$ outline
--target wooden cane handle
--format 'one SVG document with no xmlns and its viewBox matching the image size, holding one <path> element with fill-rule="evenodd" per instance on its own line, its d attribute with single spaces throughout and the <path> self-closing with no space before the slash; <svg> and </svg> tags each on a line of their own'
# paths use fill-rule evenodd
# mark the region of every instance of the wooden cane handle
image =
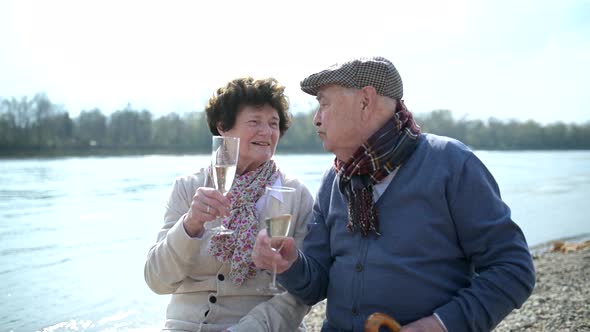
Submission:
<svg viewBox="0 0 590 332">
<path fill-rule="evenodd" d="M 377 332 L 381 326 L 385 326 L 394 332 L 399 332 L 401 328 L 400 324 L 393 318 L 386 314 L 377 312 L 370 315 L 367 319 L 365 323 L 365 332 Z"/>
</svg>

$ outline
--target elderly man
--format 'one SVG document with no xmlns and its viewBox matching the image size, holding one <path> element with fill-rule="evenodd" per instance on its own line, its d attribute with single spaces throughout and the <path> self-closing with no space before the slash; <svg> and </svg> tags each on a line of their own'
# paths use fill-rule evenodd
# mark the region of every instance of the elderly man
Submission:
<svg viewBox="0 0 590 332">
<path fill-rule="evenodd" d="M 280 254 L 269 250 L 271 240 L 263 230 L 259 233 L 253 254 L 255 265 L 270 270 L 273 261 L 277 262 L 280 284 L 311 306 L 327 297 L 327 316 L 321 331 L 362 331 L 365 319 L 373 312 L 387 313 L 402 323 L 402 331 L 490 331 L 509 313 L 523 304 L 532 291 L 535 281 L 532 259 L 522 231 L 512 220 L 509 207 L 502 201 L 497 183 L 481 161 L 464 144 L 451 138 L 422 133 L 404 104 L 402 80 L 393 64 L 385 58 L 373 57 L 339 64 L 305 78 L 301 83 L 301 90 L 317 97 L 320 106 L 313 120 L 325 149 L 336 156 L 334 164 L 323 176 L 313 209 L 314 219 L 301 251 L 296 248 L 292 239 L 285 239 Z"/>
</svg>

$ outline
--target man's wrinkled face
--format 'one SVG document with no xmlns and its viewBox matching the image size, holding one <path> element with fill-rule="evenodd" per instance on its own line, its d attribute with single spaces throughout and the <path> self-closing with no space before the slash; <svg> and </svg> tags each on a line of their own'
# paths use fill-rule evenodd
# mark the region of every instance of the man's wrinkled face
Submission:
<svg viewBox="0 0 590 332">
<path fill-rule="evenodd" d="M 361 97 L 359 90 L 346 88 L 338 85 L 329 85 L 321 88 L 316 97 L 319 103 L 319 107 L 316 112 L 313 120 L 317 130 L 318 135 L 323 142 L 324 149 L 335 154 L 339 159 L 346 160 L 351 156 L 362 143 L 359 139 L 363 135 L 359 135 L 361 116 Z"/>
</svg>

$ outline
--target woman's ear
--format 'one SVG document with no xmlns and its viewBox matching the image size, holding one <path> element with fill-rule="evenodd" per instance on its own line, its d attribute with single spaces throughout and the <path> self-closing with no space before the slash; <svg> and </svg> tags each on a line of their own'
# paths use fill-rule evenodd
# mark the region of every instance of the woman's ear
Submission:
<svg viewBox="0 0 590 332">
<path fill-rule="evenodd" d="M 219 121 L 216 126 L 216 128 L 220 134 L 220 135 L 224 136 L 222 135 L 226 132 L 222 129 L 221 123 Z"/>
</svg>

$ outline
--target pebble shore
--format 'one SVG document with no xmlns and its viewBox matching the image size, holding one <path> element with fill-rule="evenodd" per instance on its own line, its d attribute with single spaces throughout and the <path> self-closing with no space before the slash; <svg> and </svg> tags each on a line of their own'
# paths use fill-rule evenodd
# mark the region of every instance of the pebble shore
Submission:
<svg viewBox="0 0 590 332">
<path fill-rule="evenodd" d="M 516 309 L 510 314 L 496 327 L 495 332 L 537 331 L 568 332 L 590 332 L 590 248 L 566 252 L 545 250 L 533 251 L 534 262 L 536 271 L 536 286 L 531 296 L 520 309 Z M 325 300 L 314 306 L 311 311 L 304 319 L 309 332 L 319 332 L 324 318 L 325 308 Z"/>
</svg>

